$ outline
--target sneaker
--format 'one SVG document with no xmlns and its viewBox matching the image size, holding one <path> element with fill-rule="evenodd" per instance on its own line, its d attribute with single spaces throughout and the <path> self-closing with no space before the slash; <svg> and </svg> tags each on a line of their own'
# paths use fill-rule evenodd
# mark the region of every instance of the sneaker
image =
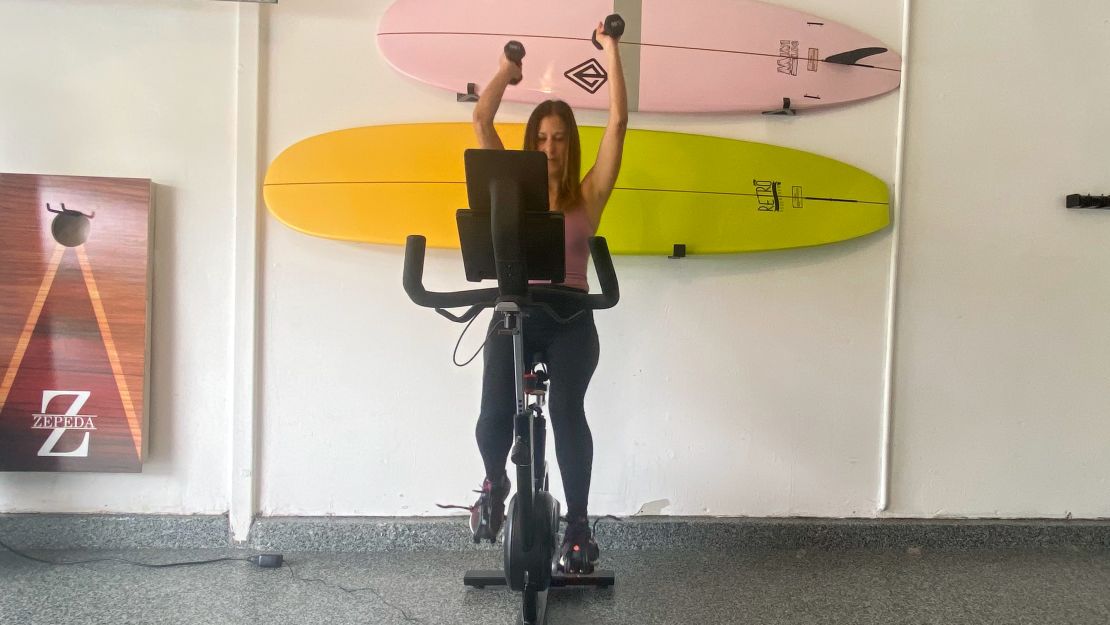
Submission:
<svg viewBox="0 0 1110 625">
<path fill-rule="evenodd" d="M 480 495 L 474 505 L 470 507 L 470 527 L 475 545 L 484 539 L 488 539 L 491 543 L 495 542 L 504 522 L 505 514 L 505 501 L 511 489 L 511 483 L 506 473 L 502 477 L 498 484 L 494 484 L 488 477 L 483 482 L 481 490 L 477 491 Z"/>
<path fill-rule="evenodd" d="M 568 521 L 557 565 L 560 572 L 575 574 L 592 574 L 599 557 L 599 548 L 593 537 L 587 518 L 579 518 Z"/>
</svg>

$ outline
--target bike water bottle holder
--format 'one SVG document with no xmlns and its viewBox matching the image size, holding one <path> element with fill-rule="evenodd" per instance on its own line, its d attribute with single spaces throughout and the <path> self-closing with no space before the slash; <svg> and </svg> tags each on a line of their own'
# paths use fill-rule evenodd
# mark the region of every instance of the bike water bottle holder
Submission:
<svg viewBox="0 0 1110 625">
<path fill-rule="evenodd" d="M 524 392 L 529 395 L 540 397 L 546 394 L 547 388 L 546 384 L 547 380 L 545 375 L 541 373 L 529 372 L 524 375 Z"/>
<path fill-rule="evenodd" d="M 534 397 L 536 401 L 530 408 L 537 409 L 538 416 L 542 416 L 538 409 L 544 407 L 549 378 L 546 361 L 546 354 L 540 350 L 534 354 L 528 362 L 527 372 L 523 375 L 523 385 L 525 394 Z"/>
</svg>

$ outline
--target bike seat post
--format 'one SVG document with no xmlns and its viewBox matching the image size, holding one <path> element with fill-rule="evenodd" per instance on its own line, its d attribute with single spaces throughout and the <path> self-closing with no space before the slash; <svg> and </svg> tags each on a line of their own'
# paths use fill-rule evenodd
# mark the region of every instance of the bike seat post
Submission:
<svg viewBox="0 0 1110 625">
<path fill-rule="evenodd" d="M 504 317 L 504 331 L 510 333 L 513 340 L 514 362 L 514 371 L 516 398 L 516 414 L 525 413 L 525 391 L 523 383 L 524 377 L 524 366 L 522 320 L 523 314 L 519 305 L 514 302 L 507 301 L 496 304 L 495 313 L 502 313 Z"/>
<path fill-rule="evenodd" d="M 542 353 L 536 353 L 530 359 L 525 381 L 525 390 L 533 399 L 533 403 L 528 407 L 531 415 L 533 477 L 535 492 L 547 491 L 547 465 L 545 456 L 547 425 L 542 409 L 544 405 L 547 391 L 548 377 L 546 371 L 546 356 Z"/>
<path fill-rule="evenodd" d="M 532 411 L 527 409 L 524 381 L 525 365 L 522 324 L 523 313 L 519 305 L 512 301 L 501 301 L 495 307 L 495 313 L 504 314 L 504 331 L 512 335 L 514 358 L 514 376 L 516 403 L 514 425 L 514 443 L 511 455 L 513 463 L 517 465 L 517 485 L 535 485 L 537 470 L 534 462 L 535 454 L 533 431 L 533 418 Z M 524 518 L 531 518 L 535 492 L 534 487 L 518 492 Z M 523 533 L 524 543 L 530 549 L 532 542 L 531 530 L 526 528 Z"/>
</svg>

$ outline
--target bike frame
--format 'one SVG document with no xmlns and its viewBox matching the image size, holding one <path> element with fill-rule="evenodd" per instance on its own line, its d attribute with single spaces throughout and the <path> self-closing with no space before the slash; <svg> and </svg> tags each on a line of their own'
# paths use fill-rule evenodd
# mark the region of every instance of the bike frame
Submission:
<svg viewBox="0 0 1110 625">
<path fill-rule="evenodd" d="M 522 323 L 524 314 L 519 305 L 514 302 L 500 302 L 495 308 L 495 313 L 504 314 L 503 327 L 512 336 L 514 359 L 515 404 L 513 452 L 517 451 L 517 445 L 526 445 L 528 453 L 525 458 L 519 458 L 515 452 L 513 460 L 517 467 L 517 505 L 521 507 L 523 518 L 532 518 L 537 495 L 542 489 L 541 482 L 545 468 L 545 452 L 546 424 L 541 420 L 537 428 L 536 411 L 527 405 L 527 396 L 524 385 L 525 363 Z M 522 526 L 522 542 L 525 549 L 530 550 L 535 543 L 535 529 L 530 522 Z"/>
</svg>

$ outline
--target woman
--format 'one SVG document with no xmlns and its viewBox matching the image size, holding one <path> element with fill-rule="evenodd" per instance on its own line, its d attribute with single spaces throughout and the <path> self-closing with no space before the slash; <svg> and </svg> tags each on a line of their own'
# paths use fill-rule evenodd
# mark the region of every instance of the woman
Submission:
<svg viewBox="0 0 1110 625">
<path fill-rule="evenodd" d="M 607 59 L 610 97 L 609 118 L 594 167 L 580 180 L 580 146 L 578 130 L 571 108 L 562 101 L 550 100 L 537 105 L 527 124 L 523 149 L 546 153 L 550 209 L 564 213 L 566 256 L 565 288 L 588 291 L 586 268 L 589 253 L 587 241 L 595 233 L 619 172 L 627 122 L 627 96 L 617 41 L 598 25 L 595 35 Z M 533 314 L 524 321 L 525 354 L 544 352 L 547 356 L 551 424 L 567 502 L 567 526 L 559 559 L 560 569 L 571 572 L 590 572 L 599 552 L 586 518 L 593 457 L 593 439 L 584 412 L 584 395 L 599 358 L 599 344 L 591 310 L 582 312 L 572 323 L 561 325 L 542 314 Z M 487 472 L 478 502 L 472 507 L 471 528 L 477 538 L 495 538 L 504 519 L 504 503 L 511 486 L 506 470 L 506 460 L 512 443 L 515 387 L 511 338 L 494 333 L 485 347 L 481 413 L 476 428 L 476 436 Z M 523 68 L 502 55 L 498 72 L 482 92 L 473 114 L 474 128 L 482 149 L 505 149 L 493 123 L 506 87 L 521 78 Z M 571 570 L 568 553 L 580 550 L 587 554 L 587 570 Z M 491 322 L 491 329 L 501 321 L 495 317 Z"/>
</svg>

